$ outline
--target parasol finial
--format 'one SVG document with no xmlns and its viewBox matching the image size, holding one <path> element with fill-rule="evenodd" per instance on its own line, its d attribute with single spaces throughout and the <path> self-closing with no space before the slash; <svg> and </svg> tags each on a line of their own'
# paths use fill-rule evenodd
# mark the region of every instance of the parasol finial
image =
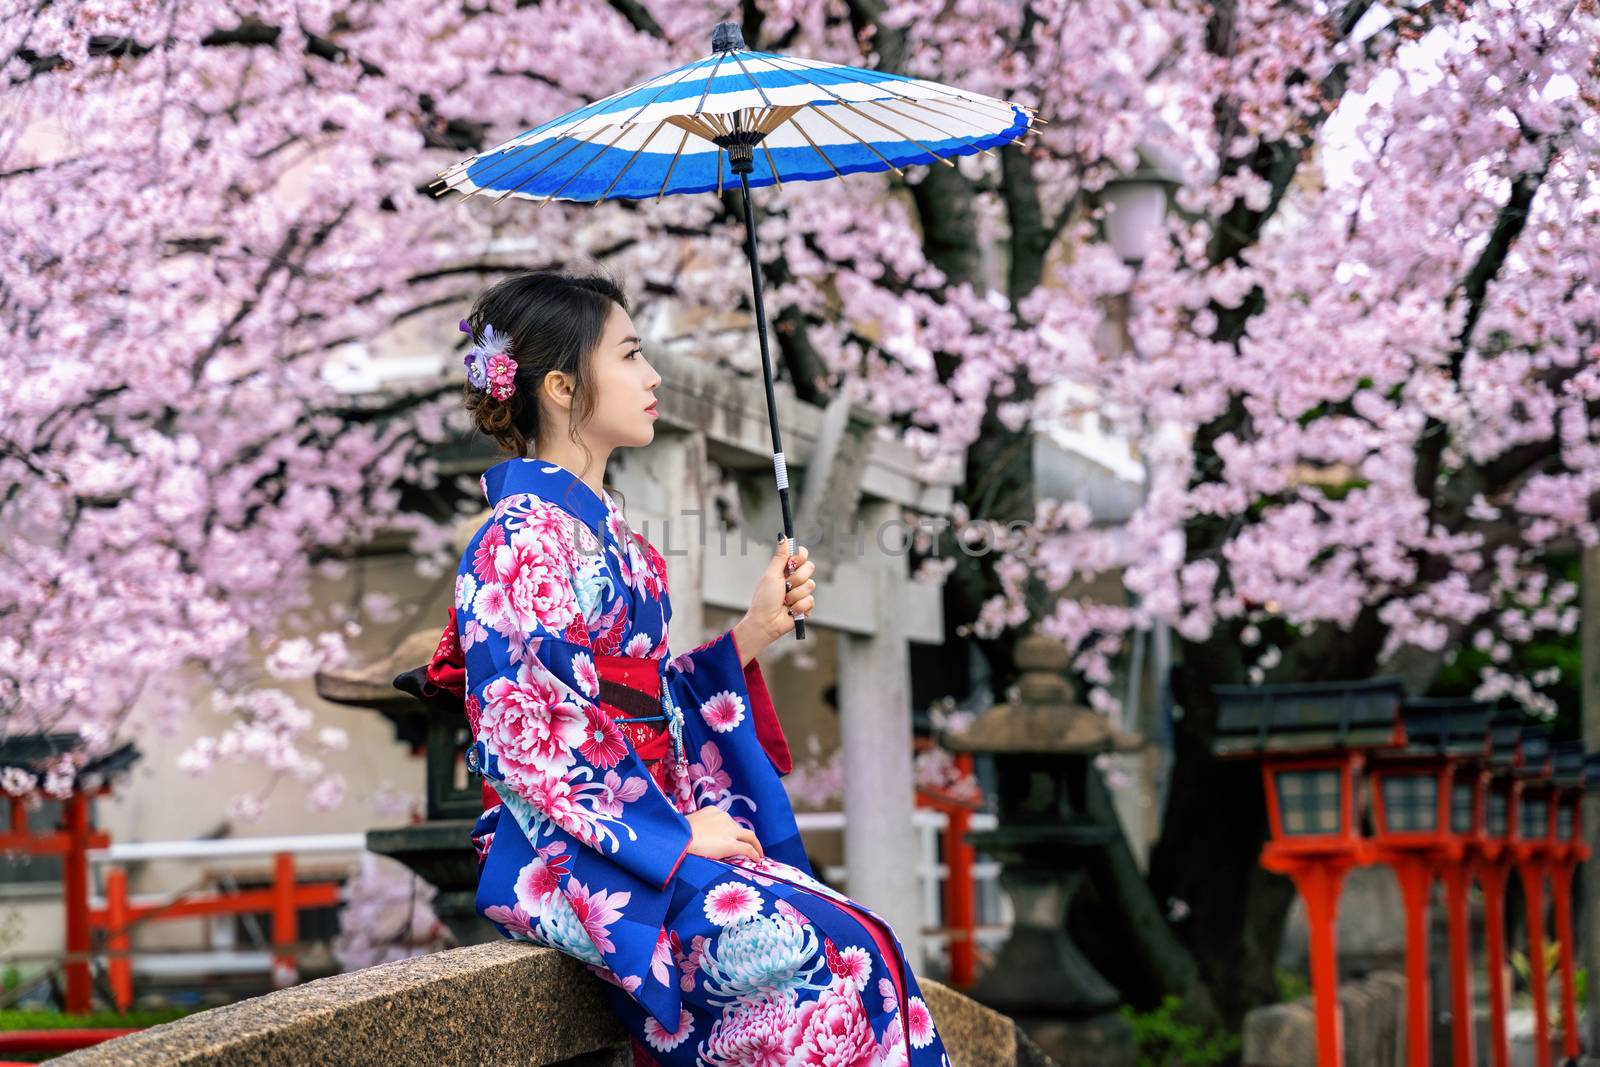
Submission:
<svg viewBox="0 0 1600 1067">
<path fill-rule="evenodd" d="M 713 31 L 712 40 L 712 52 L 716 53 L 746 50 L 746 46 L 740 25 L 734 22 L 723 22 L 716 25 Z"/>
</svg>

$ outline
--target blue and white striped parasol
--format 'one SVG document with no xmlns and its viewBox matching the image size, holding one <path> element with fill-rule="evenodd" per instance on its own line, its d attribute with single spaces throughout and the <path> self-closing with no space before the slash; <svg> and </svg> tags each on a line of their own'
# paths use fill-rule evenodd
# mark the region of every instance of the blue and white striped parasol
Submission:
<svg viewBox="0 0 1600 1067">
<path fill-rule="evenodd" d="M 735 178 L 729 155 L 742 144 L 755 146 L 747 185 L 755 187 L 935 163 L 996 148 L 1026 135 L 1034 120 L 1030 108 L 928 81 L 880 71 L 747 50 L 736 25 L 723 23 L 713 38 L 713 56 L 675 69 L 545 123 L 441 172 L 438 184 L 472 195 L 592 201 L 720 191 Z"/>
<path fill-rule="evenodd" d="M 751 188 L 937 163 L 954 166 L 953 158 L 989 151 L 1024 137 L 1038 121 L 1028 107 L 922 79 L 747 49 L 738 24 L 721 22 L 712 33 L 712 56 L 670 71 L 547 122 L 441 172 L 434 186 L 471 196 L 518 197 L 543 204 L 556 199 L 587 202 L 721 191 L 736 178 L 742 190 L 747 242 L 784 534 L 794 548 L 788 480 L 777 419 Z M 804 639 L 803 619 L 796 618 L 796 637 Z"/>
</svg>

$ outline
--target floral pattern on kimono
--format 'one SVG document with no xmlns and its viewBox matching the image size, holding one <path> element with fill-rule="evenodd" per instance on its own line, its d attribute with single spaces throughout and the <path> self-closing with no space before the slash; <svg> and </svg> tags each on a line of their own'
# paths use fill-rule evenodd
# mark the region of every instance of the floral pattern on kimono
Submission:
<svg viewBox="0 0 1600 1067">
<path fill-rule="evenodd" d="M 493 513 L 462 555 L 453 608 L 466 672 L 464 702 L 475 740 L 468 754 L 500 801 L 481 816 L 472 836 L 481 853 L 477 909 L 506 936 L 555 948 L 584 962 L 597 975 L 642 1058 L 664 1064 L 948 1067 L 949 1062 L 899 941 L 881 917 L 814 878 L 782 781 L 792 762 L 758 664 L 743 665 L 731 630 L 676 658 L 668 653 L 670 607 L 664 562 L 653 546 L 629 528 L 618 506 L 562 466 L 518 457 L 490 468 L 480 482 Z M 658 670 L 661 691 L 683 712 L 687 776 L 670 756 L 647 767 L 622 729 L 600 707 L 605 668 L 620 656 L 647 660 Z M 758 835 L 765 858 L 712 859 L 689 853 L 688 812 L 715 805 Z"/>
</svg>

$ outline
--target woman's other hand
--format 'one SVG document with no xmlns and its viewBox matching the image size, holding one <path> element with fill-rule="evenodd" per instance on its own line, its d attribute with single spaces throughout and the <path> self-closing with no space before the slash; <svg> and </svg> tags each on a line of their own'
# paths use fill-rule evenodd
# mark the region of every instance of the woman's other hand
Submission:
<svg viewBox="0 0 1600 1067">
<path fill-rule="evenodd" d="M 715 807 L 704 807 L 686 816 L 693 836 L 687 850 L 691 853 L 713 859 L 724 859 L 738 854 L 757 859 L 764 858 L 764 852 L 755 833 L 737 822 L 727 812 Z"/>
<path fill-rule="evenodd" d="M 794 629 L 794 614 L 810 615 L 815 607 L 814 591 L 817 584 L 812 577 L 815 567 L 805 546 L 801 546 L 791 555 L 788 550 L 788 538 L 780 538 L 771 561 L 757 584 L 749 611 L 733 629 L 743 665 L 747 664 L 769 645 Z"/>
</svg>

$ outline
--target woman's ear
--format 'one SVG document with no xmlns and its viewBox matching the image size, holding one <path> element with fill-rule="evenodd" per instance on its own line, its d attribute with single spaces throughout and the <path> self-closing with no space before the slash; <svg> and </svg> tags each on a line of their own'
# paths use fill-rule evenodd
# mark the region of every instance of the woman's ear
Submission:
<svg viewBox="0 0 1600 1067">
<path fill-rule="evenodd" d="M 569 411 L 573 403 L 575 384 L 571 376 L 561 371 L 551 371 L 545 375 L 540 390 L 557 411 Z"/>
</svg>

